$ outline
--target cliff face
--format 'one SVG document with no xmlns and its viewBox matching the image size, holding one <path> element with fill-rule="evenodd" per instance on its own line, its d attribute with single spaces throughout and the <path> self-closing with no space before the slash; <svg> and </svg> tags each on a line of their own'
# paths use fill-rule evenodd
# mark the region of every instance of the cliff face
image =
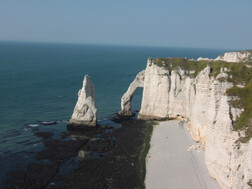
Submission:
<svg viewBox="0 0 252 189">
<path fill-rule="evenodd" d="M 235 52 L 227 52 L 223 55 L 222 56 L 218 56 L 215 60 L 220 60 L 228 62 L 237 62 L 248 61 L 250 60 L 251 62 L 251 55 L 249 51 L 239 51 Z"/>
<path fill-rule="evenodd" d="M 188 76 L 184 70 L 179 69 L 170 71 L 154 64 L 152 60 L 148 59 L 146 70 L 145 70 L 143 95 L 141 109 L 137 118 L 144 119 L 157 119 L 181 117 L 187 120 L 187 126 L 194 140 L 198 141 L 205 149 L 205 159 L 209 172 L 218 182 L 222 188 L 251 188 L 247 183 L 252 177 L 252 138 L 248 144 L 236 142 L 239 137 L 237 132 L 233 131 L 232 122 L 236 120 L 243 110 L 233 108 L 229 102 L 232 98 L 225 95 L 226 90 L 233 85 L 226 81 L 227 73 L 222 69 L 219 75 L 215 78 L 210 76 L 210 66 L 205 67 L 196 77 Z"/>
<path fill-rule="evenodd" d="M 225 55 L 221 55 L 214 59 L 205 58 L 201 57 L 198 58 L 197 61 L 203 61 L 201 60 L 210 61 L 216 61 L 221 60 L 219 61 L 234 62 L 251 62 L 252 60 L 252 51 L 250 50 L 248 51 L 239 51 L 227 52 L 223 54 Z"/>
</svg>

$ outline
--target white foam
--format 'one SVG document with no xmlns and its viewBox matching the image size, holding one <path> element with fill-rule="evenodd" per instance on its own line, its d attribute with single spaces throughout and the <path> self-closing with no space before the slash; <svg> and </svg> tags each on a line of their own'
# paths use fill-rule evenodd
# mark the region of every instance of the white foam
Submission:
<svg viewBox="0 0 252 189">
<path fill-rule="evenodd" d="M 29 127 L 38 127 L 40 125 L 36 124 L 29 124 Z"/>
</svg>

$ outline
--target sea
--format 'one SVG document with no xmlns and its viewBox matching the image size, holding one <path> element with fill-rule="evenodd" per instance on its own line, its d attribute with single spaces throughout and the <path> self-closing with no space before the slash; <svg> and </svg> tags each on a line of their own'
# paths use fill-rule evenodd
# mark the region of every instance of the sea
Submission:
<svg viewBox="0 0 252 189">
<path fill-rule="evenodd" d="M 113 114 L 120 110 L 120 100 L 137 73 L 145 69 L 148 57 L 156 58 L 159 57 L 180 57 L 195 58 L 201 57 L 215 58 L 228 50 L 222 49 L 186 48 L 159 47 L 120 46 L 106 45 L 64 44 L 20 42 L 0 42 L 0 187 L 4 186 L 4 182 L 10 177 L 9 172 L 16 169 L 24 169 L 25 165 L 31 160 L 32 152 L 40 151 L 43 147 L 42 140 L 35 135 L 37 130 L 42 130 L 58 133 L 66 130 L 66 123 L 70 118 L 77 100 L 78 91 L 82 86 L 84 75 L 88 74 L 94 84 L 98 110 L 98 124 L 109 124 Z M 139 110 L 141 105 L 142 89 L 138 89 L 135 94 L 132 100 L 132 106 L 134 111 Z M 55 120 L 57 124 L 49 126 L 42 125 L 43 122 L 51 122 Z"/>
</svg>

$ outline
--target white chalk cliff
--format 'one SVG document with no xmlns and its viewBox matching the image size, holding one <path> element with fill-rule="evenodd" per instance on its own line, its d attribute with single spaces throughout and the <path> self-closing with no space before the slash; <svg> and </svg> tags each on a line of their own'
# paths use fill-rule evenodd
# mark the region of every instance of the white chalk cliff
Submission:
<svg viewBox="0 0 252 189">
<path fill-rule="evenodd" d="M 224 53 L 224 55 L 219 56 L 215 59 L 204 58 L 200 57 L 196 60 L 198 61 L 204 60 L 211 61 L 217 61 L 219 60 L 229 62 L 243 62 L 252 61 L 252 55 L 251 51 L 235 51 L 233 52 L 228 52 Z"/>
<path fill-rule="evenodd" d="M 69 122 L 68 121 L 68 126 L 75 126 L 79 127 L 84 126 L 96 126 L 97 124 L 97 109 L 96 104 L 95 91 L 94 86 L 88 75 L 85 75 L 82 88 L 79 90 L 78 95 L 78 100 L 75 107 L 71 118 Z"/>
<path fill-rule="evenodd" d="M 157 66 L 152 59 L 148 59 L 144 75 L 143 93 L 141 109 L 138 115 L 139 119 L 159 119 L 181 117 L 187 120 L 187 125 L 193 139 L 199 142 L 205 148 L 205 161 L 211 176 L 215 178 L 221 187 L 225 189 L 236 188 L 243 188 L 248 189 L 251 187 L 247 184 L 252 178 L 252 139 L 247 143 L 236 142 L 239 137 L 237 132 L 233 130 L 232 122 L 236 120 L 243 110 L 233 108 L 229 102 L 232 98 L 225 95 L 226 90 L 232 86 L 232 84 L 218 78 L 227 77 L 226 69 L 221 69 L 221 73 L 215 78 L 210 76 L 210 67 L 208 66 L 195 77 L 190 77 L 186 75 L 184 70 L 179 69 L 170 71 L 162 67 Z M 133 98 L 129 96 L 127 99 Z"/>
<path fill-rule="evenodd" d="M 250 56 L 251 55 L 249 51 L 238 51 L 236 52 L 227 52 L 223 55 L 217 57 L 215 60 L 220 60 L 228 62 L 237 62 L 248 61 L 248 59 Z"/>
<path fill-rule="evenodd" d="M 131 116 L 133 115 L 131 105 L 131 101 L 133 96 L 135 92 L 138 87 L 143 87 L 144 83 L 144 79 L 145 71 L 144 69 L 143 71 L 139 72 L 132 83 L 130 85 L 128 89 L 124 95 L 122 96 L 121 101 L 121 111 L 117 114 L 121 115 L 126 116 Z"/>
</svg>

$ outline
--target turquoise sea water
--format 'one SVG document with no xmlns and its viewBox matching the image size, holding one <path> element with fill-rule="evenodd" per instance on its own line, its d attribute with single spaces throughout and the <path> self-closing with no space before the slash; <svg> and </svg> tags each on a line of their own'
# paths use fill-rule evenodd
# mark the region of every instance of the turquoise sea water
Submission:
<svg viewBox="0 0 252 189">
<path fill-rule="evenodd" d="M 196 58 L 200 56 L 214 58 L 226 51 L 224 50 L 205 49 L 144 47 L 87 45 L 59 44 L 27 43 L 0 42 L 0 165 L 1 169 L 0 174 L 0 185 L 4 176 L 7 171 L 20 166 L 21 162 L 29 161 L 24 152 L 31 151 L 37 151 L 41 148 L 40 141 L 33 132 L 35 127 L 43 127 L 39 124 L 43 121 L 60 121 L 57 125 L 49 127 L 51 132 L 58 130 L 63 131 L 66 129 L 66 121 L 70 118 L 77 99 L 77 94 L 82 85 L 83 78 L 85 74 L 89 75 L 95 86 L 98 110 L 98 117 L 100 123 L 104 122 L 107 117 L 120 110 L 120 99 L 130 83 L 134 78 L 137 73 L 145 68 L 148 57 L 181 57 Z M 142 90 L 138 89 L 133 99 L 133 110 L 140 110 Z"/>
</svg>

